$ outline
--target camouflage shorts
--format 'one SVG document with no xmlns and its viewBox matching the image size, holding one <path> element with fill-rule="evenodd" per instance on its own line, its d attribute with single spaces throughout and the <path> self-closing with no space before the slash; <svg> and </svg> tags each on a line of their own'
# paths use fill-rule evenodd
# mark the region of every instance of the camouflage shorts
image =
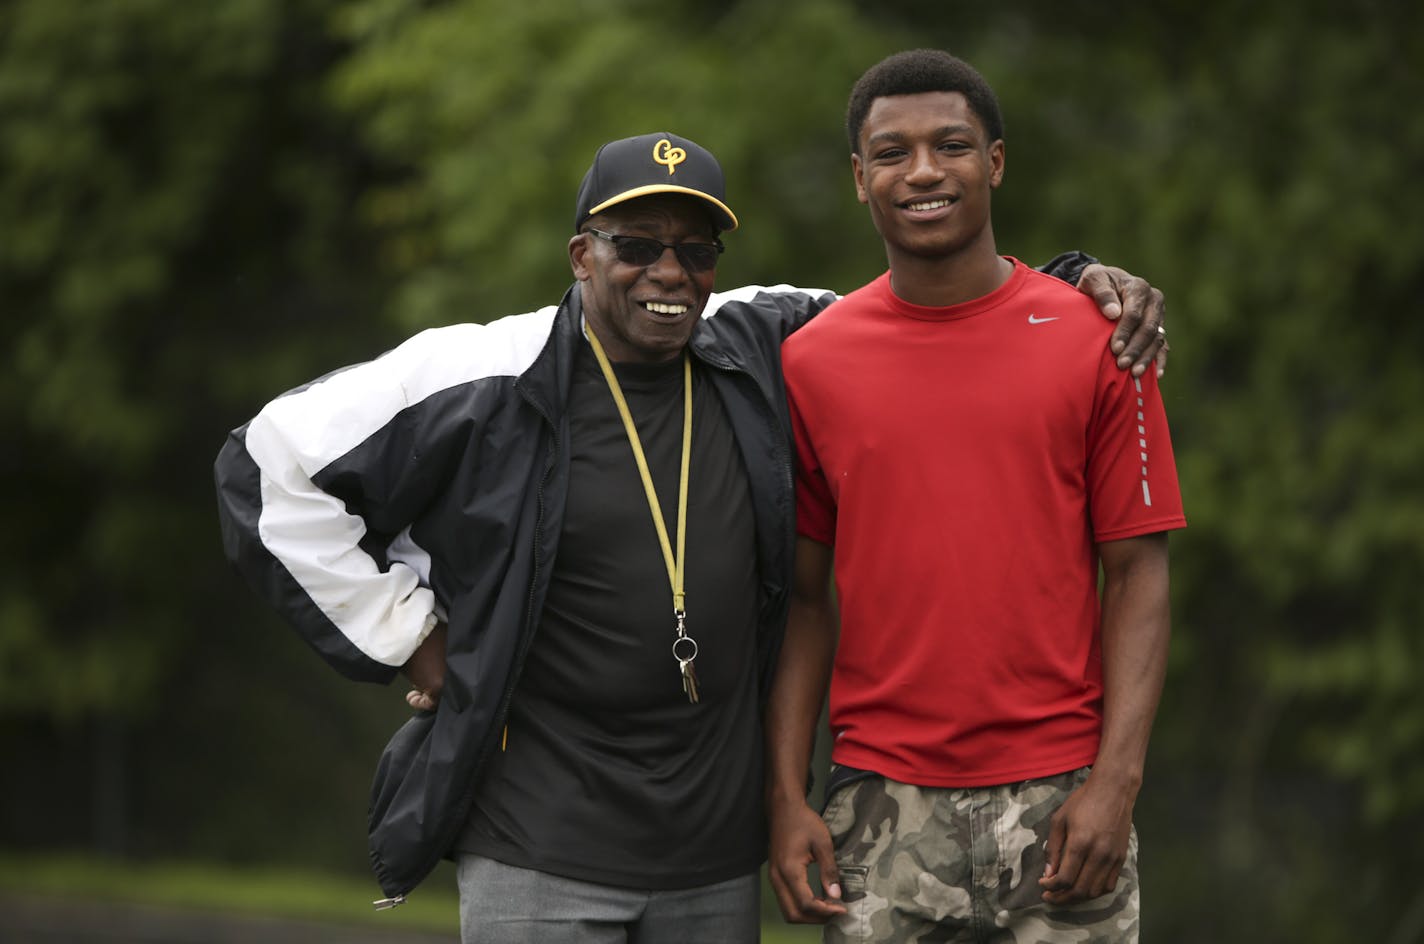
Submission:
<svg viewBox="0 0 1424 944">
<path fill-rule="evenodd" d="M 1137 835 L 1132 831 L 1127 858 L 1113 893 L 1065 907 L 1043 903 L 1037 880 L 1043 875 L 1050 820 L 1068 794 L 1086 779 L 1088 768 L 1052 777 L 990 788 L 950 789 L 915 787 L 875 776 L 850 782 L 832 795 L 823 815 L 832 836 L 847 913 L 825 928 L 824 942 L 981 942 L 985 944 L 1028 944 L 1032 942 L 1137 942 L 1138 933 Z"/>
</svg>

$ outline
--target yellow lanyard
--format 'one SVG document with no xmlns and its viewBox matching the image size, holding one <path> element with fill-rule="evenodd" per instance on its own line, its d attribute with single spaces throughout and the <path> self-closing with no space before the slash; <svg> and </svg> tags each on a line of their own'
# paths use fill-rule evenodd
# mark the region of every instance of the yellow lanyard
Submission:
<svg viewBox="0 0 1424 944">
<path fill-rule="evenodd" d="M 683 353 L 684 397 L 684 418 L 677 520 L 677 550 L 674 556 L 658 499 L 638 433 L 617 378 L 601 345 L 594 333 L 585 326 L 585 332 L 617 407 L 637 464 L 666 565 L 673 599 L 676 630 L 673 652 L 682 672 L 684 690 L 692 702 L 698 702 L 696 678 L 691 665 L 697 654 L 697 642 L 685 632 L 685 540 L 692 429 L 692 377 L 689 353 Z"/>
</svg>

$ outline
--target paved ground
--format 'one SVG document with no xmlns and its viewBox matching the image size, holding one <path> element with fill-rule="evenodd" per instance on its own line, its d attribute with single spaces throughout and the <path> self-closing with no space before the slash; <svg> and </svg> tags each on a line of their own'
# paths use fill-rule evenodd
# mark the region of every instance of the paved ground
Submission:
<svg viewBox="0 0 1424 944">
<path fill-rule="evenodd" d="M 65 901 L 0 895 L 0 944 L 255 944 L 455 944 L 458 935 L 433 935 L 429 933 L 327 925 L 120 904 Z"/>
</svg>

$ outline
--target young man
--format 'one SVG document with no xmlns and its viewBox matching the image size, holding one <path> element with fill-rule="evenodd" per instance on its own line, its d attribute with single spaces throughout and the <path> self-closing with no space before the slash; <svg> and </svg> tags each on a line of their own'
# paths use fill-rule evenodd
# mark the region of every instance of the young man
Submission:
<svg viewBox="0 0 1424 944">
<path fill-rule="evenodd" d="M 788 921 L 829 922 L 827 941 L 1127 941 L 1136 939 L 1138 898 L 1132 812 L 1165 668 L 1169 629 L 1166 530 L 1184 526 L 1171 449 L 1155 377 L 1123 374 L 1107 351 L 1105 325 L 1081 294 L 996 252 L 990 195 L 1004 179 L 1005 149 L 997 100 L 978 72 L 946 53 L 920 49 L 890 57 L 864 74 L 851 93 L 847 119 L 855 183 L 887 250 L 889 272 L 838 302 L 783 346 L 783 363 L 796 439 L 799 534 L 791 612 L 768 710 L 771 878 Z M 828 680 L 834 745 L 824 821 L 807 806 L 804 793 L 814 729 Z M 826 895 L 814 896 L 805 869 L 818 862 Z M 840 616 L 829 592 L 833 565 Z"/>
<path fill-rule="evenodd" d="M 226 551 L 252 582 L 332 665 L 355 679 L 388 680 L 403 669 L 416 688 L 407 699 L 422 711 L 396 734 L 381 762 L 372 800 L 370 857 L 383 890 L 398 902 L 445 856 L 457 859 L 464 939 L 495 942 L 752 941 L 758 936 L 759 867 L 764 855 L 761 710 L 785 620 L 794 543 L 789 426 L 778 358 L 781 340 L 835 300 L 829 291 L 753 287 L 712 294 L 721 233 L 736 227 L 717 160 L 697 144 L 667 133 L 613 141 L 599 149 L 579 191 L 568 253 L 575 282 L 556 306 L 483 324 L 427 330 L 375 361 L 338 372 L 276 400 L 230 438 L 217 463 Z M 1145 368 L 1155 347 L 1140 331 L 1127 347 Z"/>
</svg>

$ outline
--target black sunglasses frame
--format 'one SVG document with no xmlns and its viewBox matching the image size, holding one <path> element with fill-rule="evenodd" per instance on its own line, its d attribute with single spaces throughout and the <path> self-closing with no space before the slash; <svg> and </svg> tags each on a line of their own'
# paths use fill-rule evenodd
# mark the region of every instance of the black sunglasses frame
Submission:
<svg viewBox="0 0 1424 944">
<path fill-rule="evenodd" d="M 672 249 L 683 268 L 690 273 L 710 271 L 717 266 L 717 257 L 725 251 L 725 246 L 718 238 L 709 243 L 700 242 L 669 244 L 647 237 L 607 233 L 590 227 L 585 232 L 612 243 L 618 259 L 626 264 L 642 267 L 650 266 L 658 260 L 666 249 Z M 708 256 L 700 247 L 716 251 Z M 688 249 L 694 249 L 695 254 L 689 256 Z M 653 245 L 657 247 L 656 253 L 652 252 Z"/>
</svg>

